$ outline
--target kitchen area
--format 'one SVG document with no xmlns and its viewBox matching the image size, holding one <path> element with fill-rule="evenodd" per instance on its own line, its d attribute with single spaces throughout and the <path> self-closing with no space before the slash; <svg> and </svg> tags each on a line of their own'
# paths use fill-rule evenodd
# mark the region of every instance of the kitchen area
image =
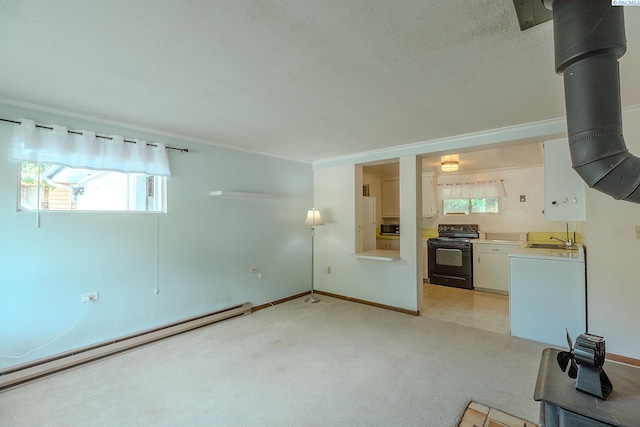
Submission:
<svg viewBox="0 0 640 427">
<path fill-rule="evenodd" d="M 573 338 L 586 331 L 586 297 L 585 250 L 582 237 L 585 219 L 585 185 L 571 168 L 567 143 L 563 139 L 539 143 L 444 156 L 425 157 L 422 161 L 422 211 L 424 302 L 423 316 L 550 343 L 560 346 L 566 345 L 566 328 Z M 398 251 L 401 235 L 397 197 L 399 185 L 397 163 L 390 162 L 382 165 L 364 166 L 363 171 L 363 195 L 371 199 L 375 229 L 375 249 L 390 252 Z"/>
</svg>

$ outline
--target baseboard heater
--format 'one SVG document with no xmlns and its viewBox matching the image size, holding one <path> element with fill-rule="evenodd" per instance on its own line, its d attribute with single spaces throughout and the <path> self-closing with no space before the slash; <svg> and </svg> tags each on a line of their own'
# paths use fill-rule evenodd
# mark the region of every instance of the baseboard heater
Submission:
<svg viewBox="0 0 640 427">
<path fill-rule="evenodd" d="M 12 367 L 0 371 L 0 391 L 33 379 L 98 359 L 174 335 L 232 318 L 251 314 L 251 303 L 242 304 L 204 315 L 191 318 L 103 342 Z"/>
</svg>

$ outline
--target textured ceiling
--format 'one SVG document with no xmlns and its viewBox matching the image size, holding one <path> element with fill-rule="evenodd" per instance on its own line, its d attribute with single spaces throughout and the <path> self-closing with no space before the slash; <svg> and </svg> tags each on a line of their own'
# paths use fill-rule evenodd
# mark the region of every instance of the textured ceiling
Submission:
<svg viewBox="0 0 640 427">
<path fill-rule="evenodd" d="M 554 74 L 551 22 L 520 32 L 511 0 L 428 1 L 336 0 L 194 1 L 112 0 L 105 2 L 73 1 L 0 1 L 0 96 L 7 100 L 175 134 L 195 140 L 304 160 L 315 160 L 564 116 L 562 79 Z M 640 66 L 640 8 L 626 7 L 628 54 L 621 60 L 624 105 L 640 104 L 640 86 L 634 73 Z"/>
</svg>

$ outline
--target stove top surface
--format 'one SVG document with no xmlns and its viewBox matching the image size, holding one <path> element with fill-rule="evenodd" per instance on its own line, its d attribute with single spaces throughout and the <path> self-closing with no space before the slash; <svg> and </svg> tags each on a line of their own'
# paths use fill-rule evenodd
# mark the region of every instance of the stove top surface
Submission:
<svg viewBox="0 0 640 427">
<path fill-rule="evenodd" d="M 438 227 L 438 231 L 439 237 L 444 238 L 462 238 L 473 239 L 479 237 L 478 224 L 439 224 Z"/>
</svg>

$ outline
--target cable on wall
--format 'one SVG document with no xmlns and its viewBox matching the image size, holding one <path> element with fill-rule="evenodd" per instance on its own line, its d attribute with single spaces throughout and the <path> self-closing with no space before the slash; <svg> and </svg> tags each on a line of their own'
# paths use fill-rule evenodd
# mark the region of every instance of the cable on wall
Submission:
<svg viewBox="0 0 640 427">
<path fill-rule="evenodd" d="M 40 228 L 40 218 L 41 220 L 40 208 L 41 200 L 40 202 L 41 181 L 41 173 L 38 173 L 37 192 L 37 198 L 36 203 L 37 207 L 36 212 L 36 228 Z M 39 170 L 39 164 L 40 166 L 39 162 L 36 166 L 37 170 Z"/>
<path fill-rule="evenodd" d="M 260 281 L 263 292 L 263 294 L 265 298 L 272 308 L 274 305 L 271 301 L 267 295 L 264 284 L 263 280 L 263 276 L 262 273 L 258 273 L 258 278 Z"/>
<path fill-rule="evenodd" d="M 24 357 L 36 351 L 46 347 L 52 344 L 64 335 L 73 329 L 80 321 L 83 317 L 89 305 L 92 301 L 86 301 L 85 306 L 81 314 L 75 322 L 67 329 L 54 338 L 54 339 L 47 343 L 18 356 L 6 355 L 0 355 L 0 357 L 4 358 L 8 358 L 17 359 Z"/>
<path fill-rule="evenodd" d="M 159 294 L 159 237 L 159 213 L 156 213 L 155 230 L 155 244 L 156 242 L 155 253 L 156 258 L 155 261 L 155 286 L 154 293 L 155 295 Z"/>
</svg>

